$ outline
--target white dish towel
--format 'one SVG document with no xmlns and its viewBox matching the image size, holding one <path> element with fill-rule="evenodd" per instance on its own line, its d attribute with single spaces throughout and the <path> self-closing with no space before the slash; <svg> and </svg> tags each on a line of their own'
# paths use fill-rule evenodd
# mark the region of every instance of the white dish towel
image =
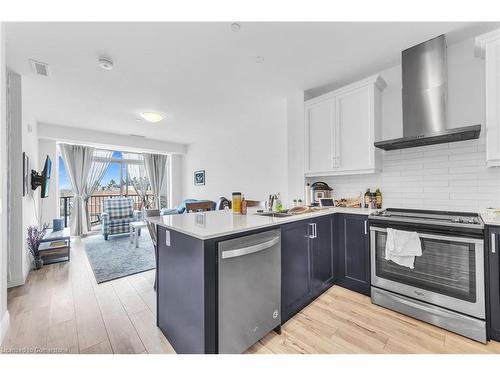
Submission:
<svg viewBox="0 0 500 375">
<path fill-rule="evenodd" d="M 415 256 L 422 256 L 422 251 L 420 239 L 417 232 L 411 232 L 398 230 L 387 228 L 387 237 L 385 251 L 385 259 L 390 260 L 402 266 L 413 269 L 414 267 Z"/>
</svg>

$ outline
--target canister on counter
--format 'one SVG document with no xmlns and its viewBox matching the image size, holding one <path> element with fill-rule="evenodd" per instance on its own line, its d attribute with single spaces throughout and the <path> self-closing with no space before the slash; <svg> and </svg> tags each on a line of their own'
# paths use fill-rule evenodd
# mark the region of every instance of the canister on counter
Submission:
<svg viewBox="0 0 500 375">
<path fill-rule="evenodd" d="M 238 213 L 238 215 L 241 211 L 241 199 L 242 195 L 241 192 L 233 192 L 232 195 L 232 212 L 234 213 Z"/>
</svg>

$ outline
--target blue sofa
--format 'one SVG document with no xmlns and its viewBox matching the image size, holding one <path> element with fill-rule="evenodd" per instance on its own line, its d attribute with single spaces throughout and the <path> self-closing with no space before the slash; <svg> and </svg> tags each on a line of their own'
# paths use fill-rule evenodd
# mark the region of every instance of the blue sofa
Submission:
<svg viewBox="0 0 500 375">
<path fill-rule="evenodd" d="M 160 210 L 160 215 L 168 215 L 181 214 L 185 212 L 186 210 L 186 204 L 188 203 L 201 202 L 205 202 L 208 200 L 188 199 L 184 199 L 181 204 L 174 208 L 165 208 Z M 215 208 L 215 203 L 213 208 L 214 210 Z"/>
</svg>

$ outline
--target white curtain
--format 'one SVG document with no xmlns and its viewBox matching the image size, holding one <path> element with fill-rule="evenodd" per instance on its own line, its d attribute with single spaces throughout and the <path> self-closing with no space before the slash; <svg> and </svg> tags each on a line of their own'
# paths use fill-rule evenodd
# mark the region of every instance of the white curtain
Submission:
<svg viewBox="0 0 500 375">
<path fill-rule="evenodd" d="M 82 197 L 85 203 L 86 226 L 83 232 L 85 234 L 91 230 L 91 225 L 90 214 L 88 204 L 89 199 L 96 190 L 105 173 L 109 166 L 113 151 L 103 150 L 94 150 L 93 155 L 93 159 L 91 167 L 83 192 Z"/>
<path fill-rule="evenodd" d="M 72 186 L 74 194 L 73 207 L 73 211 L 71 217 L 71 235 L 80 236 L 86 232 L 86 211 L 84 198 L 86 186 L 90 170 L 91 171 L 94 148 L 85 146 L 76 145 L 60 144 L 60 150 L 65 164 L 66 170 Z"/>
<path fill-rule="evenodd" d="M 130 181 L 141 199 L 142 205 L 141 209 L 149 208 L 147 205 L 147 190 L 149 183 L 146 173 L 144 163 L 143 157 L 141 154 L 133 153 L 123 153 L 123 159 L 126 160 L 132 161 L 132 163 L 127 163 L 127 167 Z"/>
<path fill-rule="evenodd" d="M 143 154 L 144 164 L 149 182 L 154 195 L 154 208 L 161 209 L 160 199 L 161 195 L 161 191 L 167 174 L 168 156 L 160 154 L 150 154 L 147 153 Z"/>
<path fill-rule="evenodd" d="M 165 167 L 165 176 L 163 180 L 163 184 L 160 190 L 160 197 L 161 203 L 163 203 L 160 208 L 169 207 L 171 207 L 169 199 L 170 195 L 170 170 L 169 172 L 170 161 L 168 157 Z"/>
</svg>

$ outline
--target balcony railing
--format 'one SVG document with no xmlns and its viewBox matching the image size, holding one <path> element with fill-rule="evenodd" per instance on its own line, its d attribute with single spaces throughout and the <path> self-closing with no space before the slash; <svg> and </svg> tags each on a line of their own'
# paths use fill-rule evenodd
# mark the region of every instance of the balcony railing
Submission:
<svg viewBox="0 0 500 375">
<path fill-rule="evenodd" d="M 91 222 L 93 224 L 100 224 L 100 216 L 102 212 L 104 199 L 118 197 L 121 195 L 110 193 L 112 194 L 102 195 L 100 194 L 91 196 L 87 204 L 89 210 Z M 73 196 L 60 196 L 60 218 L 64 218 L 65 227 L 69 226 L 70 219 L 73 209 Z M 124 196 L 133 198 L 134 204 L 134 209 L 138 210 L 142 209 L 142 201 L 140 196 L 136 194 L 129 194 Z M 146 208 L 152 207 L 154 202 L 154 196 L 151 194 L 146 194 Z"/>
</svg>

